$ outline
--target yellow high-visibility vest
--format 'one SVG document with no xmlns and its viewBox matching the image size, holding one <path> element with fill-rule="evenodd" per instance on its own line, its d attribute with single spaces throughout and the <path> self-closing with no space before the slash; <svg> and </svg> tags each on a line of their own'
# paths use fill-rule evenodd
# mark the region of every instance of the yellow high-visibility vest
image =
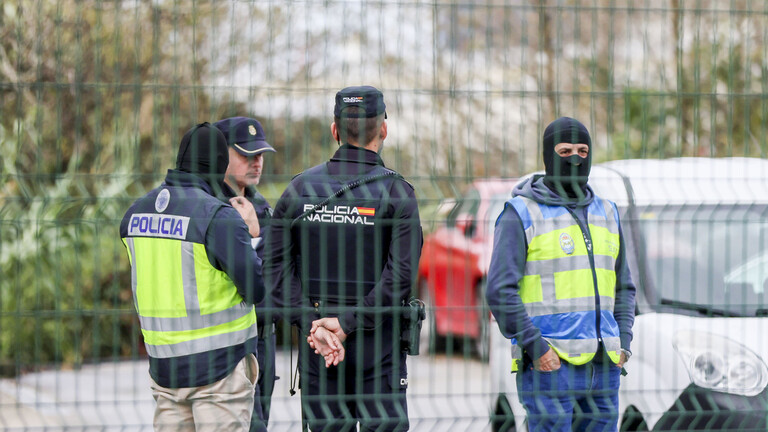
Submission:
<svg viewBox="0 0 768 432">
<path fill-rule="evenodd" d="M 618 364 L 621 350 L 618 325 L 613 315 L 616 281 L 615 266 L 619 251 L 619 227 L 618 214 L 614 203 L 596 197 L 587 209 L 587 232 L 583 231 L 575 217 L 565 207 L 542 204 L 518 195 L 508 201 L 518 213 L 523 223 L 528 247 L 525 274 L 519 284 L 519 295 L 534 325 L 541 330 L 542 336 L 562 359 L 574 365 L 586 364 L 594 358 L 600 339 L 612 361 Z M 518 359 L 522 359 L 522 348 L 512 339 L 513 372 L 518 369 Z"/>
<path fill-rule="evenodd" d="M 244 303 L 233 282 L 226 273 L 212 266 L 203 243 L 208 224 L 217 208 L 215 201 L 200 201 L 204 196 L 197 197 L 195 192 L 186 189 L 167 187 L 170 197 L 182 195 L 185 199 L 170 199 L 171 205 L 160 214 L 152 206 L 158 196 L 158 190 L 151 192 L 132 206 L 125 218 L 126 225 L 123 240 L 130 258 L 133 297 L 148 354 L 156 358 L 165 358 L 202 353 L 239 344 L 257 336 L 255 307 Z"/>
</svg>

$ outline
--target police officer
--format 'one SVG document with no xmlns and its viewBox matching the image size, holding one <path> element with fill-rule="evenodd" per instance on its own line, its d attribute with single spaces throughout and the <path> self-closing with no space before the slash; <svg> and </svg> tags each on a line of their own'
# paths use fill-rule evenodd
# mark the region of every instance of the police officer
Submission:
<svg viewBox="0 0 768 432">
<path fill-rule="evenodd" d="M 265 297 L 260 260 L 252 248 L 250 232 L 258 234 L 258 226 L 247 226 L 238 210 L 216 198 L 227 187 L 222 181 L 228 164 L 227 144 L 223 134 L 209 123 L 202 123 L 190 129 L 182 138 L 176 162 L 176 169 L 169 170 L 163 183 L 135 202 L 127 211 L 120 225 L 121 236 L 127 249 L 131 266 L 133 296 L 149 358 L 152 393 L 156 403 L 154 422 L 155 430 L 247 430 L 253 409 L 253 389 L 258 376 L 257 351 L 257 319 L 253 305 Z"/>
<path fill-rule="evenodd" d="M 303 343 L 300 352 L 300 379 L 303 415 L 311 431 L 353 430 L 359 421 L 361 431 L 400 431 L 409 429 L 406 401 L 407 375 L 405 354 L 400 343 L 402 305 L 409 295 L 415 277 L 422 244 L 421 226 L 413 187 L 394 171 L 387 169 L 379 155 L 388 132 L 382 92 L 369 86 L 343 88 L 336 95 L 331 135 L 341 145 L 331 159 L 296 176 L 276 204 L 272 225 L 268 236 L 264 271 L 268 287 L 290 290 L 292 279 L 300 279 L 299 292 L 293 291 L 293 310 L 303 313 L 291 317 L 307 338 L 315 320 L 318 333 L 333 331 L 344 344 L 345 354 L 344 362 L 328 362 Z"/>
<path fill-rule="evenodd" d="M 252 243 L 259 257 L 263 258 L 264 242 L 262 241 L 268 229 L 273 210 L 271 206 L 256 188 L 260 181 L 264 166 L 264 154 L 277 151 L 268 144 L 262 125 L 256 119 L 244 117 L 231 117 L 219 121 L 213 124 L 226 136 L 229 149 L 229 163 L 224 180 L 235 194 L 232 198 L 241 197 L 247 200 L 253 207 L 260 229 L 260 234 L 252 239 Z M 275 371 L 275 355 L 276 347 L 275 322 L 278 316 L 275 312 L 277 302 L 268 295 L 256 305 L 259 335 L 258 348 L 259 377 L 254 397 L 254 413 L 252 417 L 251 432 L 265 431 L 268 423 L 272 395 L 276 378 Z"/>
<path fill-rule="evenodd" d="M 532 431 L 616 431 L 618 418 L 618 393 L 621 368 L 628 359 L 634 319 L 635 290 L 625 255 L 625 246 L 616 205 L 595 195 L 587 183 L 590 171 L 592 143 L 589 133 L 582 123 L 572 118 L 562 116 L 545 128 L 542 145 L 545 175 L 532 177 L 516 187 L 496 223 L 493 250 L 488 277 L 487 300 L 502 333 L 512 340 L 513 371 L 517 371 L 517 387 L 528 416 L 528 428 Z"/>
</svg>

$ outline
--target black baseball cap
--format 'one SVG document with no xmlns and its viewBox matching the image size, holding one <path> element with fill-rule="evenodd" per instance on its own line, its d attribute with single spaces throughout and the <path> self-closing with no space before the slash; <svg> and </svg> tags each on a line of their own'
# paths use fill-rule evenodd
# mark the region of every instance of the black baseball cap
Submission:
<svg viewBox="0 0 768 432">
<path fill-rule="evenodd" d="M 213 124 L 224 134 L 229 146 L 234 148 L 238 153 L 244 156 L 254 156 L 268 151 L 275 152 L 277 151 L 267 143 L 265 134 L 262 125 L 256 119 L 245 117 L 231 117 L 219 121 Z"/>
<path fill-rule="evenodd" d="M 375 117 L 383 113 L 386 119 L 386 107 L 383 100 L 383 94 L 377 88 L 370 86 L 354 86 L 348 87 L 341 90 L 336 94 L 334 112 L 334 116 L 340 118 L 344 117 L 363 118 L 370 118 Z M 346 108 L 355 106 L 364 109 L 353 114 L 354 113 L 345 112 Z"/>
</svg>

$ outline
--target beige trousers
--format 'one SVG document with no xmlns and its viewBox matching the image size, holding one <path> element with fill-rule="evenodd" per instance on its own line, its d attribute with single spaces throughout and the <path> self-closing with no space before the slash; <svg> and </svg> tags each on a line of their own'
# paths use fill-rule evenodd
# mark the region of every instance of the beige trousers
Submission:
<svg viewBox="0 0 768 432">
<path fill-rule="evenodd" d="M 232 373 L 217 382 L 205 386 L 173 389 L 160 386 L 152 380 L 152 391 L 156 406 L 153 423 L 155 431 L 169 432 L 184 431 L 248 431 L 250 424 L 254 401 L 254 389 L 259 373 L 257 360 L 253 354 L 248 354 L 238 364 Z"/>
</svg>

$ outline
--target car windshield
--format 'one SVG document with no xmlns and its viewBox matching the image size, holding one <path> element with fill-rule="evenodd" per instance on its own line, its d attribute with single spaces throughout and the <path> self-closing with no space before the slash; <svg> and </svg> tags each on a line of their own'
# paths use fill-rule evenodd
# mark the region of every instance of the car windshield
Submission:
<svg viewBox="0 0 768 432">
<path fill-rule="evenodd" d="M 732 316 L 751 316 L 768 314 L 768 302 L 765 293 L 768 288 L 768 206 L 670 206 L 642 209 L 638 212 L 640 229 L 643 234 L 649 278 L 656 290 L 656 296 L 660 305 L 697 311 L 704 314 Z"/>
</svg>

